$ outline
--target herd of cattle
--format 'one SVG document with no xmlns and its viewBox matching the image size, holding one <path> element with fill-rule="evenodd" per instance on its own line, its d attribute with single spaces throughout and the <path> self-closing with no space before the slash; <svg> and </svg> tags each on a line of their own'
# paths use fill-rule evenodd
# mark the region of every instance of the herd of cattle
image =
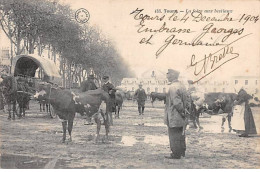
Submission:
<svg viewBox="0 0 260 172">
<path fill-rule="evenodd" d="M 39 101 L 45 101 L 46 104 L 50 104 L 54 110 L 54 112 L 62 121 L 63 133 L 63 137 L 62 141 L 65 142 L 66 138 L 66 131 L 67 129 L 71 140 L 71 135 L 73 126 L 73 122 L 76 112 L 82 114 L 80 115 L 94 116 L 94 119 L 97 124 L 97 140 L 102 123 L 105 125 L 106 132 L 106 136 L 108 136 L 109 130 L 109 126 L 113 125 L 112 116 L 108 108 L 110 105 L 111 99 L 108 93 L 99 88 L 96 90 L 91 90 L 79 94 L 79 90 L 73 90 L 63 89 L 48 83 L 43 83 L 33 90 L 31 88 L 27 82 L 22 81 L 18 84 L 14 81 L 14 77 L 9 76 L 4 78 L 1 84 L 1 100 L 0 104 L 3 104 L 3 98 L 8 106 L 9 115 L 8 118 L 11 119 L 11 111 L 13 111 L 13 119 L 15 118 L 16 106 L 16 101 L 20 108 L 20 112 L 17 116 L 25 116 L 25 111 L 30 99 L 35 99 Z M 237 95 L 234 93 L 207 93 L 204 95 L 203 110 L 210 114 L 215 114 L 222 110 L 222 113 L 231 113 L 233 105 Z M 119 118 L 119 111 L 122 106 L 124 99 L 134 99 L 134 92 L 129 91 L 127 92 L 117 89 L 115 92 L 115 109 L 112 111 L 116 114 L 115 116 Z M 166 101 L 166 93 L 157 93 L 153 92 L 148 95 L 152 103 L 156 100 Z M 258 97 L 253 99 L 259 103 Z M 13 105 L 13 110 L 11 109 L 11 105 Z M 106 108 L 100 108 L 101 106 Z M 105 106 L 101 105 L 105 104 Z"/>
</svg>

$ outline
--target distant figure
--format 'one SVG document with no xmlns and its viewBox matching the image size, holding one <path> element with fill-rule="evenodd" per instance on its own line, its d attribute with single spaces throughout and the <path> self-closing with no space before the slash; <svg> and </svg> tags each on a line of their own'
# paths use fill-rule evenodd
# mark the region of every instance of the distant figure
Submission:
<svg viewBox="0 0 260 172">
<path fill-rule="evenodd" d="M 253 115 L 250 107 L 248 102 L 252 97 L 243 89 L 241 89 L 238 93 L 237 97 L 234 103 L 235 107 L 234 108 L 232 123 L 232 126 L 233 130 L 240 134 L 239 137 L 248 137 L 249 134 L 257 134 L 256 128 Z"/>
<path fill-rule="evenodd" d="M 165 110 L 164 123 L 167 125 L 168 129 L 170 148 L 172 152 L 170 156 L 166 156 L 165 158 L 172 159 L 180 159 L 182 155 L 184 158 L 186 149 L 185 134 L 185 130 L 187 123 L 187 117 L 185 110 L 186 105 L 187 106 L 188 102 L 188 98 L 185 86 L 178 81 L 179 73 L 178 71 L 172 69 L 168 69 L 167 78 L 169 82 L 169 87 L 170 85 L 168 92 L 166 96 L 166 101 Z"/>
<path fill-rule="evenodd" d="M 93 90 L 97 89 L 97 87 L 94 82 L 94 75 L 89 75 L 87 80 L 85 80 L 80 84 L 80 88 L 81 92 L 85 92 L 89 90 Z M 91 122 L 91 117 L 87 115 L 86 117 L 86 121 L 85 121 L 84 125 L 93 125 L 93 122 Z M 84 107 L 83 108 L 84 110 Z"/>
<path fill-rule="evenodd" d="M 109 105 L 108 109 L 109 123 L 110 125 L 114 125 L 113 124 L 112 112 L 115 112 L 115 94 L 116 90 L 114 86 L 114 85 L 109 82 L 109 76 L 103 76 L 103 83 L 102 87 L 104 91 L 105 91 L 109 94 L 110 98 L 110 100 L 108 104 Z"/>
<path fill-rule="evenodd" d="M 136 98 L 138 105 L 138 109 L 139 115 L 144 115 L 145 103 L 145 99 L 146 101 L 147 96 L 144 89 L 143 90 L 142 85 L 140 82 L 139 87 L 140 88 L 136 90 L 134 96 Z"/>
</svg>

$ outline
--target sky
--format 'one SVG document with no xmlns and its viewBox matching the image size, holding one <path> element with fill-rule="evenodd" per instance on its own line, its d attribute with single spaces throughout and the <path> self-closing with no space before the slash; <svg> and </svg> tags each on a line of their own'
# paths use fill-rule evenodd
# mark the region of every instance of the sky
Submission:
<svg viewBox="0 0 260 172">
<path fill-rule="evenodd" d="M 236 1 L 205 1 L 198 3 L 192 1 L 146 0 L 140 2 L 136 0 L 94 0 L 60 0 L 60 3 L 68 4 L 76 11 L 77 9 L 84 8 L 89 11 L 90 17 L 87 23 L 92 26 L 97 26 L 108 39 L 112 41 L 118 51 L 124 60 L 135 73 L 138 78 L 141 74 L 149 69 L 157 69 L 166 73 L 169 68 L 180 71 L 181 75 L 189 79 L 194 80 L 200 79 L 203 75 L 194 76 L 195 67 L 188 67 L 191 62 L 192 55 L 195 55 L 197 61 L 214 52 L 222 47 L 188 46 L 170 45 L 156 58 L 156 53 L 159 48 L 165 44 L 165 40 L 173 33 L 137 33 L 140 21 L 134 19 L 134 15 L 129 14 L 136 9 L 145 9 L 141 12 L 150 16 L 159 16 L 166 15 L 165 19 L 172 15 L 172 10 L 184 11 L 179 17 L 183 16 L 186 10 L 232 10 L 231 17 L 238 18 L 244 14 L 254 16 L 259 15 L 259 1 L 250 1 L 243 3 Z M 206 77 L 202 80 L 224 80 L 228 79 L 232 76 L 260 76 L 259 72 L 260 66 L 260 37 L 259 33 L 260 29 L 260 22 L 258 21 L 255 23 L 249 21 L 245 24 L 236 22 L 212 22 L 215 28 L 236 29 L 244 28 L 242 35 L 237 34 L 231 35 L 225 43 L 227 44 L 245 35 L 252 34 L 232 44 L 233 53 L 239 53 L 239 57 L 226 63 Z M 164 21 L 166 22 L 167 27 L 171 28 L 175 27 L 179 29 L 190 29 L 194 32 L 190 34 L 184 33 L 174 33 L 176 39 L 178 39 L 190 42 L 203 32 L 203 28 L 210 22 L 193 22 L 189 21 L 185 23 L 177 21 L 170 21 L 165 20 L 161 21 L 156 20 L 152 21 L 144 21 L 145 26 L 152 28 L 160 28 Z M 228 34 L 219 33 L 217 34 L 207 34 L 204 39 L 210 41 L 222 37 Z M 142 38 L 148 39 L 153 34 L 151 45 L 147 44 L 139 44 Z M 215 17 L 223 17 L 224 13 L 214 13 L 210 14 L 205 14 L 205 16 Z M 162 13 L 155 13 L 155 9 L 161 9 Z M 164 9 L 168 9 L 169 13 L 164 13 Z M 215 64 L 213 69 L 219 65 Z M 197 71 L 202 67 L 198 66 Z"/>
</svg>

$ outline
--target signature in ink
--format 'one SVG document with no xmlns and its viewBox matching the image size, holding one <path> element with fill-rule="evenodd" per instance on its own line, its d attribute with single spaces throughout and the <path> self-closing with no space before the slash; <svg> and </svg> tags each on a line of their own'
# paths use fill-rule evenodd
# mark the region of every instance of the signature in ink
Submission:
<svg viewBox="0 0 260 172">
<path fill-rule="evenodd" d="M 234 43 L 240 40 L 241 39 L 246 37 L 252 34 L 252 33 L 249 34 L 245 35 L 233 41 L 220 49 L 213 53 L 205 54 L 203 59 L 196 61 L 196 56 L 194 53 L 191 58 L 191 62 L 189 66 L 187 67 L 194 67 L 194 75 L 197 76 L 202 74 L 202 77 L 193 82 L 195 83 L 201 80 L 215 71 L 219 68 L 226 63 L 239 57 L 239 53 L 235 52 L 233 46 L 230 46 Z"/>
</svg>

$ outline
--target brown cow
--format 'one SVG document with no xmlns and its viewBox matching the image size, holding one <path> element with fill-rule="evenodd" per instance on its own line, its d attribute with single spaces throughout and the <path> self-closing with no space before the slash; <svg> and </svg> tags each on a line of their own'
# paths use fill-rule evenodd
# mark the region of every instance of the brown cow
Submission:
<svg viewBox="0 0 260 172">
<path fill-rule="evenodd" d="M 76 108 L 77 104 L 85 105 L 86 110 L 87 112 L 91 112 L 92 114 L 97 113 L 100 105 L 102 101 L 103 100 L 107 101 L 108 99 L 108 94 L 106 93 L 102 90 L 92 90 L 82 93 L 81 94 L 77 96 L 72 92 L 70 90 L 66 90 L 59 88 L 52 87 L 51 84 L 48 84 L 44 83 L 41 91 L 36 93 L 35 98 L 39 98 L 39 95 L 44 96 L 47 101 L 51 104 L 54 110 L 54 113 L 56 113 L 62 121 L 63 131 L 63 137 L 62 142 L 64 143 L 66 139 L 66 134 L 67 126 L 68 124 L 68 130 L 70 137 L 69 141 L 72 141 L 72 133 L 73 123 L 75 116 Z M 97 139 L 98 141 L 101 124 L 101 123 L 100 119 L 95 119 L 97 123 Z M 107 120 L 105 120 L 106 132 L 106 136 L 108 136 L 109 128 Z"/>
</svg>

